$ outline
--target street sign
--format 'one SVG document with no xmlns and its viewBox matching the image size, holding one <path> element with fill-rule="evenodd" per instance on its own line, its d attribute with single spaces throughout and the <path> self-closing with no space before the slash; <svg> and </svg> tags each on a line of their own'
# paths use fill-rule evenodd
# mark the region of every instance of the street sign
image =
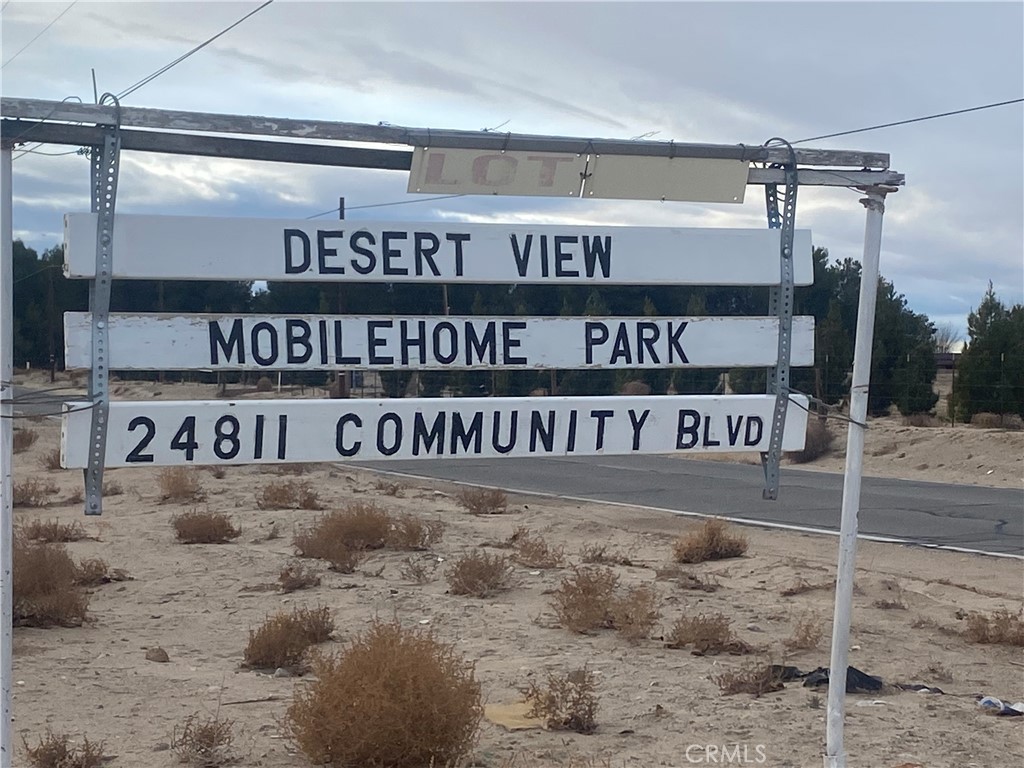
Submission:
<svg viewBox="0 0 1024 768">
<path fill-rule="evenodd" d="M 116 214 L 113 230 L 113 278 L 140 279 L 470 283 L 581 283 L 615 285 L 663 284 L 682 285 L 777 285 L 780 281 L 780 230 L 500 224 L 470 224 L 458 222 L 322 222 L 240 218 L 182 217 Z M 94 278 L 96 270 L 96 214 L 80 213 L 65 215 L 65 274 L 73 278 Z M 813 283 L 810 230 L 795 232 L 793 262 L 796 285 Z"/>
<path fill-rule="evenodd" d="M 542 196 L 742 203 L 749 173 L 749 162 L 736 159 L 625 155 L 590 152 L 548 152 L 436 147 L 418 147 L 414 150 L 407 191 L 425 193 Z"/>
<path fill-rule="evenodd" d="M 118 370 L 320 370 L 333 368 L 389 370 L 406 369 L 547 369 L 709 367 L 769 367 L 776 364 L 778 319 L 770 317 L 453 317 L 287 315 L 277 316 L 205 314 L 113 314 L 109 315 L 109 367 Z M 74 369 L 90 367 L 92 319 L 90 313 L 65 313 L 66 367 Z M 794 318 L 791 360 L 793 366 L 813 366 L 814 317 Z"/>
<path fill-rule="evenodd" d="M 359 400 L 279 400 L 134 402 L 111 402 L 105 458 L 106 467 L 353 461 L 426 458 L 655 454 L 688 454 L 766 450 L 770 437 L 774 396 L 761 395 L 710 396 L 495 398 L 454 398 Z M 62 467 L 86 468 L 90 443 L 90 413 L 84 404 L 68 404 L 62 423 Z M 786 450 L 802 449 L 807 417 L 807 397 L 792 396 L 783 446 Z"/>
</svg>

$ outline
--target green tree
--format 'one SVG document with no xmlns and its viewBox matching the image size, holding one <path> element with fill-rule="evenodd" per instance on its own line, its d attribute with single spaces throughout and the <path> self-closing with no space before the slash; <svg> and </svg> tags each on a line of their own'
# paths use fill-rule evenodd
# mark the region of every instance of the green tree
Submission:
<svg viewBox="0 0 1024 768">
<path fill-rule="evenodd" d="M 968 342 L 957 364 L 956 405 L 958 413 L 965 419 L 982 412 L 1005 414 L 1015 413 L 1024 416 L 1024 305 L 1017 304 L 1008 309 L 997 297 L 990 281 L 988 289 L 980 305 L 968 315 Z"/>
</svg>

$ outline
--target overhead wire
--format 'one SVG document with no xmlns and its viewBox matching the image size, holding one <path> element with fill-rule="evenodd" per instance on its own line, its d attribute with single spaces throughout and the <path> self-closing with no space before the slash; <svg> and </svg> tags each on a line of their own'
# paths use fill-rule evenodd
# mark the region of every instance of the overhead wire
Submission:
<svg viewBox="0 0 1024 768">
<path fill-rule="evenodd" d="M 886 123 L 850 130 L 810 137 L 791 142 L 794 145 L 819 140 L 855 134 L 946 117 L 1005 106 L 1024 102 L 1024 97 L 1010 100 L 982 105 L 968 108 Z"/>
<path fill-rule="evenodd" d="M 368 204 L 357 206 L 346 206 L 346 211 L 411 204 L 462 197 L 467 196 L 464 194 L 451 194 L 415 199 L 380 203 Z M 307 220 L 316 218 L 333 213 L 339 212 L 339 205 L 325 211 L 305 217 Z"/>
<path fill-rule="evenodd" d="M 213 36 L 207 39 L 184 54 L 133 84 L 116 95 L 118 99 L 122 99 L 139 89 L 196 53 L 274 2 L 274 0 L 266 0 L 265 2 Z"/>
<path fill-rule="evenodd" d="M 77 4 L 78 0 L 73 0 L 70 4 L 53 19 L 38 33 L 27 43 L 12 56 L 0 66 L 0 71 L 16 59 L 16 58 L 36 41 L 69 11 Z"/>
</svg>

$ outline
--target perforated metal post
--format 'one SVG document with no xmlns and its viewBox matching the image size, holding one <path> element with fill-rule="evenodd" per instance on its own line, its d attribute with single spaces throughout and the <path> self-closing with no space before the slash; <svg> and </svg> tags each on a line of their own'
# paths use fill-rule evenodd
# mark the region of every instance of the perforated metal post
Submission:
<svg viewBox="0 0 1024 768">
<path fill-rule="evenodd" d="M 92 148 L 92 211 L 98 214 L 95 280 L 90 282 L 89 298 L 92 321 L 92 364 L 89 383 L 89 397 L 92 405 L 90 442 L 88 466 L 85 472 L 85 515 L 102 515 L 102 489 L 109 407 L 108 344 L 108 319 L 111 291 L 114 217 L 119 163 L 120 139 L 116 125 L 105 137 L 102 149 Z"/>
<path fill-rule="evenodd" d="M 777 365 L 769 370 L 767 393 L 776 395 L 768 451 L 761 454 L 765 478 L 764 499 L 777 500 L 779 484 L 779 469 L 786 416 L 788 410 L 794 288 L 793 247 L 798 176 L 795 161 L 783 166 L 786 176 L 786 182 L 781 211 L 777 184 L 766 185 L 766 203 L 769 229 L 780 229 L 780 284 L 770 289 L 769 312 L 779 320 Z"/>
</svg>

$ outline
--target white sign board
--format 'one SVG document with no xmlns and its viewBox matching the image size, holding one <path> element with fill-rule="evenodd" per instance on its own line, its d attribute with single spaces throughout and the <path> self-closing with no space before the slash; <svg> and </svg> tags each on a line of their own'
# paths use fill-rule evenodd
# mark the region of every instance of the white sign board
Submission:
<svg viewBox="0 0 1024 768">
<path fill-rule="evenodd" d="M 113 277 L 146 279 L 470 283 L 580 283 L 622 285 L 657 284 L 691 285 L 777 285 L 780 281 L 780 230 L 490 224 L 342 221 L 330 222 L 116 214 L 113 232 Z M 65 272 L 68 277 L 94 278 L 96 249 L 96 213 L 65 215 Z M 813 283 L 810 230 L 797 230 L 794 241 L 794 281 L 799 286 Z"/>
<path fill-rule="evenodd" d="M 563 152 L 505 151 L 458 148 L 433 148 L 417 147 L 413 154 L 408 191 L 421 193 L 545 196 L 742 203 L 749 173 L 749 163 L 741 160 L 709 158 L 681 158 Z"/>
<path fill-rule="evenodd" d="M 118 370 L 320 370 L 333 368 L 356 369 L 577 369 L 600 368 L 769 367 L 777 363 L 778 318 L 765 317 L 490 317 L 176 315 L 166 314 L 110 314 L 108 367 Z M 66 367 L 74 369 L 91 367 L 91 314 L 65 313 Z M 794 317 L 791 356 L 792 366 L 813 366 L 814 317 Z"/>
<path fill-rule="evenodd" d="M 110 406 L 105 462 L 106 467 L 311 462 L 464 457 L 671 454 L 768 450 L 775 396 L 761 395 L 717 396 L 494 398 L 449 398 L 369 400 L 112 402 Z M 69 404 L 62 423 L 62 467 L 86 468 L 90 441 L 90 410 L 82 404 Z M 782 448 L 795 451 L 803 447 L 807 416 L 805 396 L 792 396 Z"/>
</svg>

